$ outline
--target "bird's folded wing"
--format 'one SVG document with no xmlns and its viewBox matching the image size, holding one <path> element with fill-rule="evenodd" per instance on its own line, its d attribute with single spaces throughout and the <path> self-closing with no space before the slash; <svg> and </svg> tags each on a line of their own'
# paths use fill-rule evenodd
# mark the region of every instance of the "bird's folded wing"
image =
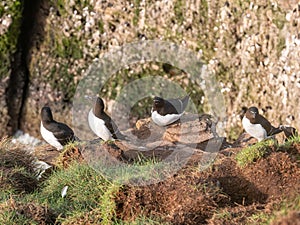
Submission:
<svg viewBox="0 0 300 225">
<path fill-rule="evenodd" d="M 281 128 L 276 128 L 272 126 L 271 130 L 269 131 L 268 136 L 271 136 L 282 132 L 284 130 L 279 129 Z"/>
<path fill-rule="evenodd" d="M 183 98 L 181 99 L 169 99 L 167 100 L 169 104 L 170 103 L 173 106 L 176 111 L 174 111 L 171 113 L 169 114 L 175 114 L 184 112 L 184 111 L 187 106 L 189 100 L 189 96 L 188 95 Z"/>
<path fill-rule="evenodd" d="M 267 119 L 260 115 L 257 115 L 256 118 L 257 119 L 253 122 L 256 124 L 261 124 L 264 129 L 266 130 L 267 134 L 269 134 L 272 128 L 272 125 L 271 124 Z"/>
<path fill-rule="evenodd" d="M 74 137 L 74 133 L 71 128 L 66 125 L 61 123 L 57 123 L 56 126 L 51 127 L 51 130 L 54 136 L 59 140 L 73 139 Z"/>
</svg>

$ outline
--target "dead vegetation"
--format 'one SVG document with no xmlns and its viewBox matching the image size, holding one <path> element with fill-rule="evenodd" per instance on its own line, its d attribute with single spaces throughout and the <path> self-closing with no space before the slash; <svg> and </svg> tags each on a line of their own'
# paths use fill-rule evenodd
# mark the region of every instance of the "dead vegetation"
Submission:
<svg viewBox="0 0 300 225">
<path fill-rule="evenodd" d="M 33 162 L 35 161 L 33 155 L 29 154 L 28 151 L 20 146 L 13 146 L 10 142 L 8 138 L 3 138 L 0 143 L 0 153 L 1 157 L 0 164 L 0 169 L 1 173 L 0 180 L 0 189 L 5 188 L 12 188 L 17 191 L 22 192 L 30 192 L 34 191 L 37 186 L 37 181 L 34 175 L 35 174 Z"/>
</svg>

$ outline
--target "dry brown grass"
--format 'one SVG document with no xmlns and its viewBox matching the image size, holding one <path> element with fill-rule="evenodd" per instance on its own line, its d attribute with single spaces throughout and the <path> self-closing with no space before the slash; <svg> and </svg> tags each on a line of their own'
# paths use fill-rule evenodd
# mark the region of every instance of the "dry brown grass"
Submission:
<svg viewBox="0 0 300 225">
<path fill-rule="evenodd" d="M 22 145 L 16 144 L 12 144 L 9 138 L 3 138 L 0 142 L 0 171 L 2 172 L 0 178 L 1 181 L 0 186 L 1 190 L 3 188 L 11 187 L 15 190 L 22 192 L 32 192 L 36 188 L 38 183 L 35 174 L 33 162 L 34 162 L 34 156 L 29 153 Z"/>
</svg>

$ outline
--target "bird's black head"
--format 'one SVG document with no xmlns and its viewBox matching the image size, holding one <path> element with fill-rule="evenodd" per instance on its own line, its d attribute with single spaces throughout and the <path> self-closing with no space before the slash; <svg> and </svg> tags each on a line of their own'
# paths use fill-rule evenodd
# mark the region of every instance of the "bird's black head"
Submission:
<svg viewBox="0 0 300 225">
<path fill-rule="evenodd" d="M 259 114 L 258 108 L 256 107 L 250 107 L 247 111 L 247 117 L 254 118 Z"/>
<path fill-rule="evenodd" d="M 99 97 L 97 97 L 95 101 L 94 108 L 94 113 L 95 115 L 103 112 L 105 107 L 104 104 L 103 100 Z"/>
<path fill-rule="evenodd" d="M 46 106 L 44 106 L 41 111 L 41 118 L 42 122 L 47 123 L 47 122 L 51 122 L 53 121 L 53 117 L 50 107 Z"/>
<path fill-rule="evenodd" d="M 243 106 L 239 112 L 240 119 L 242 120 L 246 113 L 248 109 L 247 107 Z"/>
<path fill-rule="evenodd" d="M 164 99 L 159 97 L 155 96 L 153 100 L 153 108 L 154 110 L 162 108 L 164 105 Z"/>
</svg>

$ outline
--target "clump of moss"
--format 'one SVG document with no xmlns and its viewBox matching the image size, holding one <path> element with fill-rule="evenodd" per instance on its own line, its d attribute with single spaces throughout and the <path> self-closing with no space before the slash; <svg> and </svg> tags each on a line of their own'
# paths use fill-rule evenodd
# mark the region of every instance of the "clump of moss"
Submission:
<svg viewBox="0 0 300 225">
<path fill-rule="evenodd" d="M 182 25 L 184 21 L 184 1 L 180 0 L 176 0 L 178 1 L 175 1 L 174 7 L 174 11 L 175 17 L 179 24 Z"/>
<path fill-rule="evenodd" d="M 274 145 L 274 140 L 270 139 L 272 140 L 268 140 L 262 141 L 250 146 L 243 149 L 237 154 L 235 158 L 239 166 L 243 167 L 249 164 L 254 162 L 263 157 L 271 150 Z"/>
</svg>

